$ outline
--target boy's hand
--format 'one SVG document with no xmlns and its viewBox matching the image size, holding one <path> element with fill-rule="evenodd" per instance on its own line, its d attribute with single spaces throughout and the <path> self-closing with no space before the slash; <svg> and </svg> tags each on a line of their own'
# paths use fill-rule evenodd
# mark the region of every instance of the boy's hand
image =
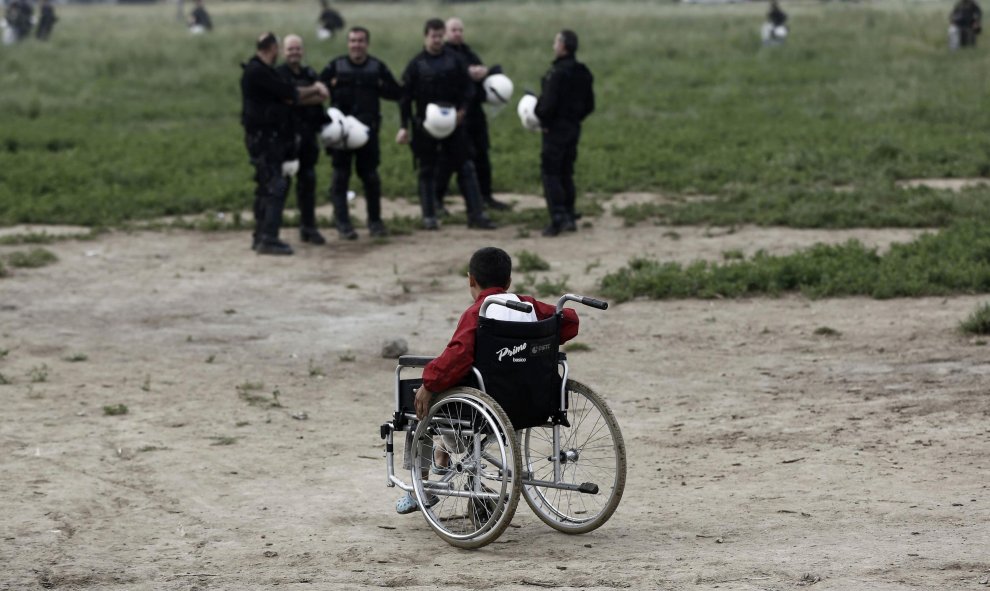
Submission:
<svg viewBox="0 0 990 591">
<path fill-rule="evenodd" d="M 421 420 L 425 417 L 429 409 L 432 397 L 432 393 L 423 386 L 420 386 L 415 395 L 414 405 L 417 418 Z"/>
</svg>

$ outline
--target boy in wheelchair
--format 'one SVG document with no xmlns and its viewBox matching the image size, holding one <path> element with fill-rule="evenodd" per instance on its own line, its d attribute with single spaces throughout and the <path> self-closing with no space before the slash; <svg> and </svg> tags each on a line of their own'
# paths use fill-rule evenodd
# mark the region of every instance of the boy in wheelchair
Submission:
<svg viewBox="0 0 990 591">
<path fill-rule="evenodd" d="M 415 393 L 415 409 L 417 417 L 421 419 L 427 414 L 434 396 L 469 379 L 474 362 L 475 343 L 481 309 L 487 298 L 494 297 L 533 304 L 529 313 L 512 310 L 504 306 L 494 305 L 487 308 L 487 317 L 506 321 L 533 322 L 555 316 L 556 307 L 527 296 L 518 296 L 507 292 L 511 282 L 512 260 L 506 252 L 496 247 L 485 247 L 475 252 L 470 259 L 468 281 L 469 289 L 474 302 L 461 316 L 450 342 L 439 356 L 426 365 L 423 372 L 423 384 Z M 564 343 L 578 335 L 579 319 L 574 309 L 564 309 L 560 324 L 560 344 Z M 455 449 L 457 441 L 445 441 L 438 451 L 421 450 L 421 457 L 428 459 L 432 456 L 435 471 L 443 472 L 449 461 L 443 449 Z M 396 511 L 402 515 L 420 510 L 415 496 L 409 492 L 397 501 Z M 406 438 L 404 468 L 411 469 L 412 433 L 408 432 Z M 428 476 L 430 465 L 420 465 L 424 479 Z"/>
</svg>

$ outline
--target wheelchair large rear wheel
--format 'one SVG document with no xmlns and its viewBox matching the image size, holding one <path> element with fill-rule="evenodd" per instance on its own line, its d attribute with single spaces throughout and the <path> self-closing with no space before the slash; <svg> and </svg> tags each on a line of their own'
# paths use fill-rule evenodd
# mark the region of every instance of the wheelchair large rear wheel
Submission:
<svg viewBox="0 0 990 591">
<path fill-rule="evenodd" d="M 509 419 L 497 402 L 483 392 L 472 388 L 459 387 L 447 391 L 434 401 L 426 417 L 418 423 L 414 436 L 411 476 L 417 500 L 429 525 L 440 537 L 453 546 L 470 549 L 484 546 L 498 538 L 510 523 L 518 504 L 521 490 L 521 460 L 519 445 Z M 421 459 L 420 454 L 425 452 L 418 443 L 433 440 L 433 458 Z M 427 479 L 417 467 L 428 464 L 433 468 Z M 447 462 L 437 462 L 433 459 L 444 455 Z"/>
<path fill-rule="evenodd" d="M 523 486 L 523 494 L 527 503 L 541 520 L 559 531 L 570 534 L 586 533 L 599 527 L 609 519 L 619 504 L 624 490 L 626 475 L 626 453 L 622 436 L 614 415 L 602 398 L 587 386 L 569 379 L 567 383 L 569 402 L 567 417 L 570 427 L 560 425 L 560 450 L 558 455 L 560 463 L 560 481 L 555 481 L 554 473 L 553 428 L 540 426 L 527 429 L 521 433 L 524 472 L 529 480 L 562 483 L 571 489 L 531 485 Z M 597 492 L 593 494 L 574 489 L 587 484 L 597 485 Z"/>
</svg>

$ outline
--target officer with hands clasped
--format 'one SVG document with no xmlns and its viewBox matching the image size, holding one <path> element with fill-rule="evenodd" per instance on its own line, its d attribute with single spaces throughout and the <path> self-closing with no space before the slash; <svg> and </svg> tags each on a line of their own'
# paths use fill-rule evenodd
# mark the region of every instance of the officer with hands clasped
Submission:
<svg viewBox="0 0 990 591">
<path fill-rule="evenodd" d="M 293 121 L 298 149 L 299 169 L 297 173 L 296 198 L 300 214 L 300 240 L 321 246 L 326 240 L 318 230 L 315 212 L 316 166 L 319 156 L 319 149 L 317 139 L 321 126 L 328 120 L 321 103 L 298 105 L 292 109 Z M 303 63 L 304 47 L 302 38 L 297 35 L 287 35 L 284 40 L 284 53 L 285 63 L 275 68 L 282 77 L 297 87 L 304 88 L 314 85 L 318 80 L 317 72 Z"/>
<path fill-rule="evenodd" d="M 373 237 L 387 236 L 387 230 L 381 218 L 381 183 L 378 171 L 380 152 L 378 134 L 381 124 L 380 99 L 397 101 L 401 95 L 401 89 L 388 67 L 381 61 L 368 53 L 371 33 L 364 27 L 353 27 L 347 32 L 348 53 L 332 59 L 321 72 L 320 79 L 330 90 L 332 107 L 339 109 L 344 114 L 352 116 L 369 128 L 367 143 L 354 151 L 343 148 L 332 150 L 333 174 L 330 191 L 331 200 L 334 206 L 336 225 L 341 238 L 351 240 L 358 238 L 349 216 L 347 195 L 352 162 L 364 186 L 369 232 Z"/>
<path fill-rule="evenodd" d="M 274 67 L 279 55 L 279 39 L 270 31 L 259 38 L 256 45 L 256 54 L 243 66 L 243 74 L 240 82 L 242 95 L 242 124 L 245 130 L 245 141 L 250 160 L 255 169 L 256 186 L 254 207 L 255 225 L 252 246 L 259 254 L 290 255 L 294 252 L 289 245 L 278 239 L 288 187 L 286 176 L 291 175 L 298 166 L 295 130 L 293 123 L 292 107 L 301 104 L 317 104 L 328 98 L 329 94 L 325 86 L 319 82 L 300 88 L 280 76 Z"/>
</svg>

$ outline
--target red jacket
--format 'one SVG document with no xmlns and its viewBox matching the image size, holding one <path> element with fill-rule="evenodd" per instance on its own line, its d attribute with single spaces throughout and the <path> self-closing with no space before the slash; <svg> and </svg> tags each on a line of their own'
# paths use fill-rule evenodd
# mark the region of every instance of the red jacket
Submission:
<svg viewBox="0 0 990 591">
<path fill-rule="evenodd" d="M 489 288 L 482 291 L 474 303 L 461 316 L 452 338 L 441 355 L 426 365 L 423 374 L 423 383 L 427 390 L 434 393 L 442 392 L 457 384 L 469 373 L 474 362 L 475 336 L 478 325 L 478 319 L 481 306 L 487 296 L 506 292 L 505 288 Z M 560 329 L 560 342 L 564 343 L 578 335 L 579 320 L 575 310 L 564 309 Z M 538 301 L 531 297 L 519 295 L 519 300 L 533 304 L 538 319 L 542 320 L 553 316 L 556 310 L 555 306 Z"/>
</svg>

